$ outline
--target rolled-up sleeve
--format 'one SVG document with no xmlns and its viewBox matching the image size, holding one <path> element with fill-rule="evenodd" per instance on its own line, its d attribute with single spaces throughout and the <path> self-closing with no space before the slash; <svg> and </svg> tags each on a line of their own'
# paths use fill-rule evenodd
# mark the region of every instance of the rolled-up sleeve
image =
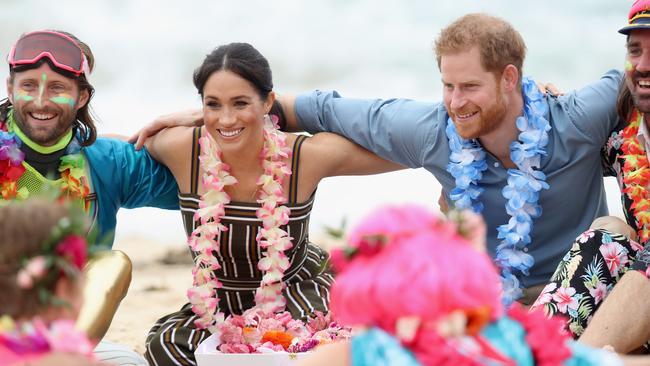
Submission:
<svg viewBox="0 0 650 366">
<path fill-rule="evenodd" d="M 412 168 L 422 167 L 425 151 L 434 147 L 430 145 L 436 140 L 437 126 L 447 114 L 441 112 L 441 104 L 419 102 L 406 99 L 363 99 L 343 98 L 335 91 L 324 92 L 316 91 L 296 98 L 295 110 L 299 126 L 309 133 L 331 132 L 344 136 L 382 157 Z"/>
</svg>

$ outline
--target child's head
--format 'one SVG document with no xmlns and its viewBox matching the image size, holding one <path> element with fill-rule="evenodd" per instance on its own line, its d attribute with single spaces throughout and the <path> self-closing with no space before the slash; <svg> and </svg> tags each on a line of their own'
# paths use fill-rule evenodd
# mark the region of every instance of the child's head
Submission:
<svg viewBox="0 0 650 366">
<path fill-rule="evenodd" d="M 85 237 L 87 230 L 87 221 L 85 216 L 62 204 L 32 199 L 24 202 L 12 202 L 5 206 L 0 206 L 0 315 L 7 315 L 15 319 L 28 319 L 37 315 L 47 318 L 76 318 L 81 303 L 81 271 L 87 260 L 87 247 Z"/>
<path fill-rule="evenodd" d="M 421 328 L 436 330 L 437 323 L 455 311 L 464 312 L 471 324 L 473 314 L 484 314 L 483 318 L 494 319 L 501 315 L 503 311 L 500 299 L 500 280 L 490 258 L 467 239 L 458 234 L 459 226 L 455 223 L 438 218 L 426 210 L 416 206 L 384 208 L 371 215 L 354 230 L 350 237 L 350 246 L 332 254 L 333 264 L 341 269 L 332 290 L 331 309 L 341 322 L 348 325 L 377 326 L 395 335 L 398 320 L 409 317 L 418 318 Z M 481 219 L 471 227 L 460 226 L 462 230 L 484 233 L 484 229 L 476 231 L 476 226 L 485 227 Z"/>
</svg>

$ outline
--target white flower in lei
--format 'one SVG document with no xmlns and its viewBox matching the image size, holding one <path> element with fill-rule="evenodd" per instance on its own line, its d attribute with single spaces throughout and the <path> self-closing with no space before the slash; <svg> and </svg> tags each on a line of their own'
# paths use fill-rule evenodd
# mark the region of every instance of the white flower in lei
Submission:
<svg viewBox="0 0 650 366">
<path fill-rule="evenodd" d="M 216 258 L 220 246 L 217 240 L 219 233 L 228 230 L 220 221 L 225 212 L 224 206 L 230 202 L 230 198 L 224 190 L 225 186 L 237 183 L 236 179 L 229 174 L 229 166 L 221 161 L 221 151 L 211 136 L 208 134 L 198 140 L 201 147 L 200 164 L 203 171 L 202 180 L 204 192 L 199 202 L 199 207 L 194 216 L 194 220 L 199 220 L 199 225 L 191 234 L 188 244 L 195 253 L 193 273 L 193 287 L 188 290 L 187 295 L 192 305 L 192 310 L 198 317 L 194 324 L 200 329 L 208 329 L 215 333 L 217 321 L 222 321 L 224 317 L 223 313 L 216 313 L 219 301 L 217 291 L 222 285 L 213 273 L 221 267 Z M 261 164 L 264 170 L 257 182 L 259 186 L 258 202 L 263 206 L 257 210 L 256 215 L 263 223 L 257 238 L 259 246 L 266 249 L 264 256 L 258 264 L 258 268 L 265 273 L 255 296 L 256 306 L 267 312 L 275 312 L 284 310 L 286 302 L 282 294 L 285 285 L 282 281 L 284 272 L 290 266 L 289 259 L 283 252 L 292 247 L 291 237 L 280 227 L 288 223 L 290 210 L 282 205 L 285 201 L 282 183 L 291 172 L 284 160 L 290 157 L 291 150 L 286 143 L 286 135 L 278 131 L 274 121 L 265 115 L 264 128 L 264 146 L 260 154 Z"/>
<path fill-rule="evenodd" d="M 538 203 L 540 190 L 549 188 L 545 174 L 539 170 L 541 155 L 547 155 L 548 131 L 552 128 L 546 118 L 548 107 L 543 95 L 531 79 L 522 78 L 522 91 L 524 102 L 524 115 L 517 118 L 516 125 L 520 132 L 518 141 L 513 141 L 510 146 L 510 157 L 518 169 L 508 169 L 507 185 L 501 191 L 507 201 L 505 207 L 507 213 L 511 216 L 508 223 L 498 226 L 498 238 L 502 240 L 497 247 L 495 261 L 501 269 L 503 288 L 503 301 L 507 306 L 520 297 L 522 293 L 516 271 L 527 276 L 534 263 L 533 257 L 527 253 L 526 248 L 531 241 L 530 235 L 534 219 L 541 216 L 542 208 Z M 451 150 L 449 163 L 447 169 L 455 179 L 456 186 L 450 193 L 450 197 L 458 209 L 472 209 L 476 212 L 482 212 L 483 206 L 478 199 L 483 190 L 478 184 L 482 177 L 482 172 L 486 170 L 485 151 L 476 142 L 463 139 L 458 135 L 453 121 L 449 118 L 447 123 L 446 132 Z"/>
</svg>

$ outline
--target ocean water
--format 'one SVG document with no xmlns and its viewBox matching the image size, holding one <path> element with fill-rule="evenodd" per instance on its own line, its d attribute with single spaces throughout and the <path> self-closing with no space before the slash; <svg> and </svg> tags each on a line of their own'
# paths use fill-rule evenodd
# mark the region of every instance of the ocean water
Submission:
<svg viewBox="0 0 650 366">
<path fill-rule="evenodd" d="M 5 56 L 13 41 L 23 32 L 44 28 L 67 30 L 89 43 L 98 61 L 91 80 L 97 91 L 92 105 L 101 122 L 99 128 L 102 133 L 132 134 L 157 115 L 200 106 L 200 101 L 191 81 L 192 71 L 209 51 L 219 45 L 235 41 L 250 42 L 268 58 L 274 73 L 275 90 L 280 93 L 294 94 L 319 89 L 335 89 L 348 97 L 403 97 L 434 101 L 442 99 L 440 77 L 432 51 L 433 41 L 441 28 L 467 12 L 485 12 L 505 18 L 521 32 L 527 44 L 528 54 L 524 71 L 538 80 L 554 82 L 563 90 L 578 88 L 595 80 L 610 68 L 623 68 L 625 38 L 616 31 L 625 24 L 631 0 L 552 0 L 533 2 L 514 0 L 473 1 L 469 0 L 442 1 L 420 0 L 391 1 L 385 0 L 280 0 L 272 1 L 146 0 L 42 1 L 2 0 L 3 21 L 0 25 L 0 48 Z M 311 224 L 313 233 L 321 232 L 325 226 L 337 227 L 345 217 L 352 222 L 379 205 L 390 203 L 417 202 L 436 207 L 440 187 L 431 175 L 421 169 L 366 177 L 339 177 L 325 179 L 319 187 Z M 122 210 L 119 216 L 117 238 L 148 236 L 165 244 L 182 243 L 184 238 L 178 213 L 150 209 Z M 608 197 L 612 213 L 621 213 L 615 181 L 608 180 Z M 8 69 L 2 68 L 0 76 L 6 77 Z"/>
</svg>

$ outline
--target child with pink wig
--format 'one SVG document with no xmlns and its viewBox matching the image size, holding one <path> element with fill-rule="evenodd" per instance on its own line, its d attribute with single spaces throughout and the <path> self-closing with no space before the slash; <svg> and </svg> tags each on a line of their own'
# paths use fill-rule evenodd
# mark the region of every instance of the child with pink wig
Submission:
<svg viewBox="0 0 650 366">
<path fill-rule="evenodd" d="M 85 236 L 88 230 L 86 214 L 61 204 L 32 199 L 24 202 L 13 202 L 0 207 L 0 366 L 47 366 L 51 365 L 86 366 L 99 364 L 92 359 L 93 345 L 83 333 L 75 329 L 74 322 L 77 318 L 82 301 L 83 268 L 87 260 L 87 244 Z"/>
<path fill-rule="evenodd" d="M 333 252 L 331 258 L 338 275 L 331 293 L 331 309 L 341 323 L 362 328 L 349 343 L 339 343 L 323 346 L 300 365 L 351 365 L 355 366 L 378 365 L 635 365 L 648 364 L 648 357 L 622 358 L 605 350 L 589 348 L 574 342 L 562 330 L 563 322 L 557 319 L 548 319 L 541 313 L 530 313 L 516 305 L 505 311 L 500 300 L 500 280 L 490 258 L 485 252 L 485 225 L 480 217 L 470 213 L 454 213 L 456 220 L 445 221 L 416 206 L 384 208 L 362 222 L 350 236 L 350 246 Z"/>
</svg>

